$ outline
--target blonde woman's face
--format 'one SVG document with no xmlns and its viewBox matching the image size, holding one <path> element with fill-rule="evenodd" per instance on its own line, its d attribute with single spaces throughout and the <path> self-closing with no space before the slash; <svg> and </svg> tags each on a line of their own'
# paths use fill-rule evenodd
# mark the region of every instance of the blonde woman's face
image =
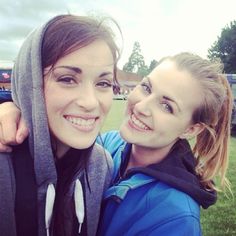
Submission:
<svg viewBox="0 0 236 236">
<path fill-rule="evenodd" d="M 161 149 L 159 148 L 169 148 L 175 143 L 178 138 L 184 138 L 187 133 L 192 127 L 191 120 L 193 112 L 201 103 L 202 99 L 202 94 L 201 89 L 197 81 L 186 71 L 180 70 L 176 67 L 175 63 L 167 59 L 154 69 L 148 77 L 144 78 L 142 82 L 135 88 L 128 98 L 128 102 L 125 119 L 121 127 L 121 134 L 127 141 L 144 147 Z"/>
<path fill-rule="evenodd" d="M 49 125 L 50 131 L 56 144 L 59 158 L 71 147 L 81 149 L 87 148 L 93 144 L 99 132 L 112 103 L 112 97 L 113 93 L 112 88 L 114 74 L 113 73 L 114 63 L 112 54 L 107 44 L 103 41 L 96 41 L 67 55 L 60 59 L 55 65 L 52 71 L 45 75 L 45 99 Z M 45 74 L 50 69 L 46 67 Z"/>
</svg>

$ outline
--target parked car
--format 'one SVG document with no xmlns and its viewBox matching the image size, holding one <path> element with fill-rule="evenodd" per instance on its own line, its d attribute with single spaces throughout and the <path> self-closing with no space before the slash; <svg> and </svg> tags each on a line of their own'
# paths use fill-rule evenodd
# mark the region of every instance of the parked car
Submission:
<svg viewBox="0 0 236 236">
<path fill-rule="evenodd" d="M 11 91 L 9 90 L 0 90 L 0 103 L 2 103 L 8 101 L 12 101 L 11 95 Z"/>
<path fill-rule="evenodd" d="M 6 102 L 7 101 L 11 101 L 11 90 L 10 92 L 11 86 L 11 75 L 13 66 L 13 62 L 9 61 L 0 61 L 0 103 Z"/>
<path fill-rule="evenodd" d="M 234 107 L 232 113 L 232 121 L 231 119 L 232 128 L 235 128 L 236 126 L 236 74 L 226 74 L 226 77 L 229 82 L 233 93 L 234 99 Z"/>
<path fill-rule="evenodd" d="M 127 99 L 127 95 L 123 94 L 115 94 L 113 97 L 114 100 L 126 100 Z"/>
</svg>

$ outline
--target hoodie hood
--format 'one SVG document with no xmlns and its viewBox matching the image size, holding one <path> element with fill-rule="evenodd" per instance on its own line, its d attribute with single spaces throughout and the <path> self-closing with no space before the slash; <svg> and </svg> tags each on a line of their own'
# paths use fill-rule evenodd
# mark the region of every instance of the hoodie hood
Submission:
<svg viewBox="0 0 236 236">
<path fill-rule="evenodd" d="M 19 53 L 14 65 L 12 76 L 12 95 L 14 103 L 20 108 L 23 117 L 26 122 L 29 129 L 29 146 L 31 155 L 34 159 L 34 163 L 37 185 L 39 186 L 43 184 L 56 183 L 56 172 L 51 144 L 45 105 L 43 88 L 44 86 L 41 59 L 41 51 L 44 34 L 47 28 L 47 24 L 30 33 L 24 42 Z"/>
<path fill-rule="evenodd" d="M 204 189 L 200 182 L 200 180 L 195 171 L 196 164 L 196 160 L 192 153 L 191 148 L 189 144 L 186 140 L 179 140 L 173 147 L 167 157 L 159 163 L 150 165 L 144 168 L 134 168 L 127 172 L 127 175 L 131 175 L 135 173 L 143 173 L 153 177 L 179 190 L 188 194 L 204 208 L 207 208 L 215 203 L 217 198 L 216 191 L 208 191 Z M 126 155 L 131 149 L 131 144 L 126 145 L 123 155 Z"/>
<path fill-rule="evenodd" d="M 29 130 L 29 150 L 34 163 L 34 170 L 37 188 L 38 220 L 38 235 L 46 235 L 47 222 L 49 222 L 52 215 L 52 211 L 54 199 L 54 194 L 47 194 L 47 201 L 45 204 L 46 193 L 51 193 L 54 191 L 49 191 L 55 186 L 57 179 L 56 169 L 54 161 L 53 151 L 52 150 L 49 130 L 48 126 L 47 115 L 44 97 L 44 85 L 41 58 L 41 51 L 43 39 L 48 23 L 30 33 L 25 41 L 24 41 L 14 65 L 12 76 L 12 97 L 14 102 L 19 108 L 26 123 Z M 45 209 L 46 211 L 46 219 L 45 216 Z M 53 197 L 49 198 L 48 195 Z"/>
</svg>

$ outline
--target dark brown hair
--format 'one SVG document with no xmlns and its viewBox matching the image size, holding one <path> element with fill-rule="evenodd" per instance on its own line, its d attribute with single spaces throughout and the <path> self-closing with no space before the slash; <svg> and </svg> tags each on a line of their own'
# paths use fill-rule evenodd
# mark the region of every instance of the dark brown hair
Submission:
<svg viewBox="0 0 236 236">
<path fill-rule="evenodd" d="M 104 23 L 112 22 L 118 29 L 121 34 L 121 31 L 117 23 L 111 18 L 106 18 L 99 20 L 94 19 L 90 17 L 85 16 L 65 15 L 61 15 L 54 18 L 48 22 L 47 28 L 44 35 L 42 46 L 42 69 L 44 70 L 46 67 L 51 66 L 53 67 L 59 59 L 68 54 L 78 49 L 86 46 L 90 44 L 96 40 L 104 40 L 109 47 L 112 53 L 114 61 L 114 84 L 117 84 L 116 72 L 117 70 L 117 62 L 120 56 L 120 51 L 114 40 L 115 36 L 112 30 Z"/>
<path fill-rule="evenodd" d="M 98 20 L 85 16 L 65 15 L 61 15 L 54 18 L 48 22 L 46 30 L 44 34 L 41 51 L 42 59 L 41 57 L 42 67 L 42 72 L 46 68 L 50 66 L 52 69 L 59 59 L 71 53 L 92 43 L 96 40 L 104 40 L 109 47 L 113 56 L 114 62 L 114 81 L 115 86 L 118 86 L 116 75 L 117 67 L 117 62 L 120 56 L 120 51 L 114 40 L 115 36 L 111 28 L 105 23 L 112 22 L 117 27 L 119 32 L 122 33 L 117 23 L 111 18 L 105 18 Z M 86 165 L 93 146 L 81 150 L 77 150 L 79 158 L 78 159 L 78 165 L 80 165 L 81 171 L 85 170 L 85 173 L 88 186 L 89 184 L 86 168 Z M 68 179 L 70 180 L 74 177 L 72 172 Z M 54 157 L 56 152 L 57 147 L 54 146 Z"/>
</svg>

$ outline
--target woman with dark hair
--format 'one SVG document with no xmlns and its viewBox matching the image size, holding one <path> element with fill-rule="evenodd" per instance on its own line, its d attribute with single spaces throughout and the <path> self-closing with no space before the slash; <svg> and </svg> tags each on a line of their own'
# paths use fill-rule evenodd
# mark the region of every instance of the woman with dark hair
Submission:
<svg viewBox="0 0 236 236">
<path fill-rule="evenodd" d="M 99 145 L 94 143 L 111 105 L 113 93 L 112 89 L 116 82 L 116 65 L 119 55 L 119 51 L 114 41 L 112 31 L 105 25 L 105 21 L 100 21 L 87 17 L 67 15 L 62 15 L 54 18 L 28 36 L 20 50 L 14 66 L 12 80 L 12 94 L 14 103 L 20 108 L 23 117 L 29 130 L 29 137 L 20 145 L 13 148 L 12 154 L 0 153 L 0 231 L 2 235 L 14 236 L 39 235 L 95 235 L 99 218 L 102 196 L 110 181 L 112 170 L 112 162 L 108 153 Z"/>
</svg>

